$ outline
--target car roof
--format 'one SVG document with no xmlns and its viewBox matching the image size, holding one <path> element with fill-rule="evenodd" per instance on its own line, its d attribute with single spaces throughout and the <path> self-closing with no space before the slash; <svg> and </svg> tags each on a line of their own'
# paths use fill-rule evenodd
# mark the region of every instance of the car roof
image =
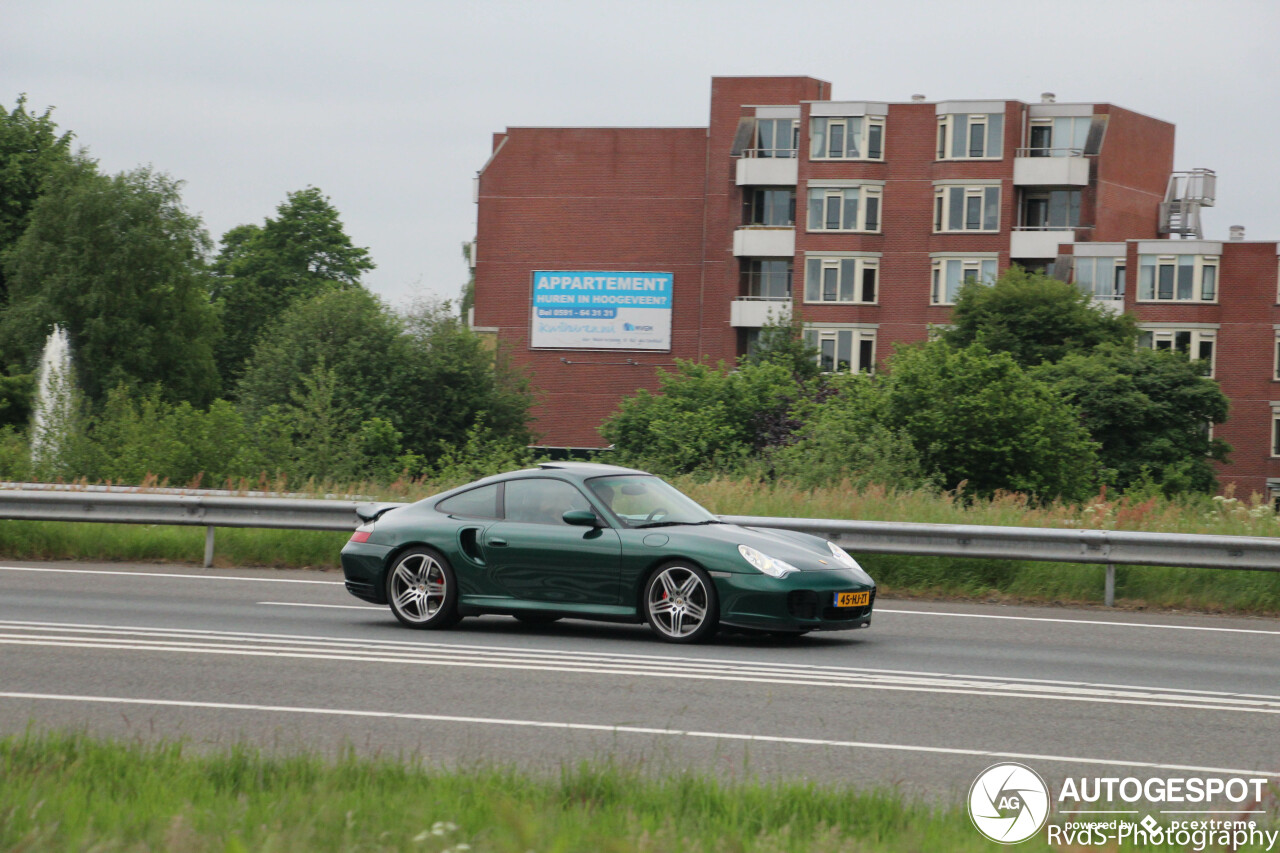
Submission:
<svg viewBox="0 0 1280 853">
<path fill-rule="evenodd" d="M 648 472 L 626 467 L 608 464 L 570 461 L 540 462 L 537 468 L 518 472 L 519 474 L 532 475 L 548 471 L 559 471 L 579 479 L 608 475 L 623 475 L 627 474 L 648 475 Z"/>
</svg>

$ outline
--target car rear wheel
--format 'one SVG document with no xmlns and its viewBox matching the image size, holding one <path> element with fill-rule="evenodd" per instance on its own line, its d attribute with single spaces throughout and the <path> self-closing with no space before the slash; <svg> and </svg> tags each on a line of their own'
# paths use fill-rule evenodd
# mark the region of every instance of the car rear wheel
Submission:
<svg viewBox="0 0 1280 853">
<path fill-rule="evenodd" d="M 458 590 L 455 575 L 447 560 L 439 552 L 429 548 L 415 548 L 406 551 L 398 557 L 387 578 L 387 596 L 392 612 L 401 623 L 411 628 L 430 629 L 444 628 L 455 624 L 459 618 L 457 611 Z"/>
<path fill-rule="evenodd" d="M 669 564 L 658 569 L 646 583 L 643 601 L 644 616 L 651 629 L 663 640 L 675 643 L 693 643 L 708 639 L 716 630 L 718 622 L 718 602 L 715 588 L 709 576 L 699 567 L 681 564 Z"/>
</svg>

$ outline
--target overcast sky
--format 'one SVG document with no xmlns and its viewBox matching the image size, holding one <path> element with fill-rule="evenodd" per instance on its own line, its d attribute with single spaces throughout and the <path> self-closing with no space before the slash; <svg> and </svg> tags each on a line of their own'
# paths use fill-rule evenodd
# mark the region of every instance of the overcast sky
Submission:
<svg viewBox="0 0 1280 853">
<path fill-rule="evenodd" d="M 147 164 L 185 181 L 184 199 L 216 239 L 236 224 L 263 221 L 290 192 L 313 184 L 331 197 L 356 245 L 368 246 L 378 267 L 366 282 L 392 303 L 456 296 L 467 275 L 459 245 L 475 236 L 472 179 L 489 154 L 491 134 L 508 126 L 706 126 L 712 75 L 809 75 L 832 82 L 835 99 L 903 101 L 920 92 L 932 100 L 993 98 L 1038 101 L 1041 91 L 1055 91 L 1059 101 L 1112 102 L 1177 124 L 1176 168 L 1208 167 L 1218 171 L 1218 206 L 1205 214 L 1206 237 L 1224 239 L 1229 225 L 1246 225 L 1248 239 L 1280 240 L 1280 3 L 1275 0 L 1074 0 L 1048 3 L 1035 0 L 840 2 L 697 0 L 678 2 L 507 2 L 206 0 L 5 0 L 0 8 L 0 103 L 9 108 L 23 91 L 33 111 L 55 106 L 54 118 L 111 173 Z"/>
</svg>

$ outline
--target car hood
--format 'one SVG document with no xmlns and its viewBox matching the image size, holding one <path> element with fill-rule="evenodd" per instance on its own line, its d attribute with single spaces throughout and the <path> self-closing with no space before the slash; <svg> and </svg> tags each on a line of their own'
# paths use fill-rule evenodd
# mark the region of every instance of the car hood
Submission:
<svg viewBox="0 0 1280 853">
<path fill-rule="evenodd" d="M 731 524 L 712 524 L 696 526 L 680 525 L 652 529 L 647 532 L 664 534 L 669 537 L 671 545 L 679 548 L 687 543 L 690 548 L 705 547 L 712 542 L 722 544 L 729 563 L 736 567 L 741 564 L 741 571 L 755 571 L 736 553 L 737 545 L 745 545 L 791 564 L 803 572 L 851 570 L 834 559 L 825 540 L 814 535 L 779 529 L 748 527 Z M 856 572 L 865 576 L 860 567 Z M 873 582 L 867 577 L 866 583 Z"/>
</svg>

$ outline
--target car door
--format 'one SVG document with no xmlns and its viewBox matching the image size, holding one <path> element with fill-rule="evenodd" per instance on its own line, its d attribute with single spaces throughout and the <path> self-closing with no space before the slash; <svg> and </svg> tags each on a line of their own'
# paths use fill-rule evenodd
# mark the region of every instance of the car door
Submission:
<svg viewBox="0 0 1280 853">
<path fill-rule="evenodd" d="M 482 535 L 485 561 L 497 586 L 513 597 L 531 601 L 573 604 L 619 604 L 621 542 L 615 529 L 567 525 L 562 518 L 564 511 L 593 509 L 585 496 L 572 483 L 552 478 L 525 478 L 506 481 L 504 489 L 504 518 L 488 526 Z"/>
</svg>

